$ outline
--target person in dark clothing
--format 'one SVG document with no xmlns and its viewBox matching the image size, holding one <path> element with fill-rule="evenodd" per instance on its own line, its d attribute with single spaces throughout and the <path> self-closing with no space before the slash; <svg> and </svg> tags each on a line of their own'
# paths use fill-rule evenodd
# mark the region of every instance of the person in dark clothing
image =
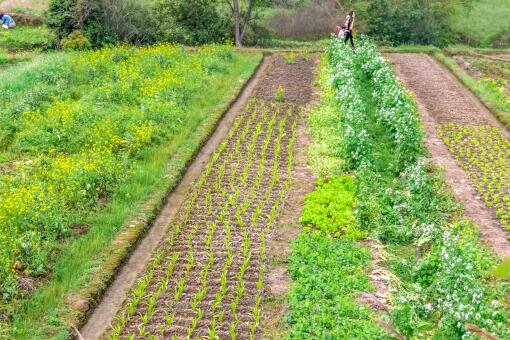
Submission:
<svg viewBox="0 0 510 340">
<path fill-rule="evenodd" d="M 350 39 L 351 45 L 354 49 L 355 45 L 353 39 L 353 30 L 355 17 L 355 13 L 354 11 L 350 11 L 346 17 L 345 25 L 346 29 L 345 40 L 344 38 L 344 43 L 347 43 Z"/>
</svg>

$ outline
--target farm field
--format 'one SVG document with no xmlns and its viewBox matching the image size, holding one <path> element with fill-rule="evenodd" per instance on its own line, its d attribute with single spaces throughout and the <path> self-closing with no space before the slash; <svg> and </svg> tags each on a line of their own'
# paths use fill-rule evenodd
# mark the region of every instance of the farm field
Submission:
<svg viewBox="0 0 510 340">
<path fill-rule="evenodd" d="M 391 68 L 369 41 L 363 41 L 355 53 L 338 46 L 330 46 L 323 63 L 322 98 L 318 108 L 310 113 L 309 119 L 313 146 L 316 142 L 323 147 L 319 153 L 313 150 L 312 169 L 329 179 L 330 187 L 321 185 L 305 201 L 301 221 L 308 225 L 293 244 L 290 259 L 290 274 L 295 281 L 291 286 L 288 334 L 290 338 L 391 338 L 414 337 L 452 339 L 490 333 L 502 338 L 508 337 L 508 316 L 504 307 L 508 287 L 503 281 L 494 281 L 484 273 L 497 261 L 479 241 L 473 225 L 464 219 L 461 208 L 448 193 L 442 178 L 433 165 L 424 162 L 425 150 L 422 146 L 424 136 L 414 102 L 394 76 Z M 340 227 L 323 233 L 316 230 L 329 218 L 338 219 Z M 339 207 L 336 218 L 325 210 L 317 208 L 317 204 Z M 316 213 L 312 225 L 307 206 Z M 348 170 L 353 177 L 339 177 L 342 171 Z M 329 198 L 328 191 L 335 187 L 335 199 Z M 353 191 L 355 195 L 355 210 L 351 204 Z M 342 170 L 337 169 L 340 162 L 345 164 Z M 329 135 L 324 144 L 321 136 Z M 326 225 L 338 225 L 329 220 Z"/>
<path fill-rule="evenodd" d="M 297 123 L 302 114 L 301 106 L 310 100 L 314 58 L 297 58 L 289 65 L 280 57 L 274 57 L 255 89 L 253 97 L 235 121 L 226 139 L 219 147 L 197 182 L 174 225 L 170 228 L 172 236 L 157 251 L 147 272 L 138 282 L 108 334 L 113 338 L 148 336 L 171 337 L 249 338 L 256 335 L 261 321 L 261 307 L 266 276 L 266 246 L 267 238 L 292 179 L 294 147 Z"/>
<path fill-rule="evenodd" d="M 436 167 L 437 157 L 426 162 L 429 122 L 424 115 L 426 131 L 422 130 L 420 115 L 423 103 L 417 88 L 418 106 L 395 76 L 390 63 L 383 58 L 370 40 L 361 40 L 356 53 L 331 41 L 318 69 L 319 99 L 310 110 L 314 59 L 290 54 L 274 56 L 251 92 L 251 97 L 195 183 L 174 222 L 170 224 L 168 237 L 162 242 L 120 309 L 109 316 L 113 320 L 105 335 L 115 338 L 184 338 L 188 337 L 231 338 L 360 338 L 377 339 L 410 337 L 451 339 L 482 336 L 509 337 L 509 322 L 505 299 L 510 289 L 508 283 L 491 275 L 489 271 L 510 253 L 502 225 L 488 225 L 474 214 L 493 214 L 491 208 L 479 205 L 472 211 L 461 208 L 466 199 L 449 193 L 451 182 L 448 171 L 443 176 Z M 308 147 L 309 172 L 294 171 L 298 147 Z M 406 61 L 412 56 L 394 55 L 392 59 L 401 75 L 414 61 Z M 300 214 L 299 224 L 280 222 L 280 214 Z M 303 188 L 299 195 L 307 194 L 298 208 L 290 195 L 296 194 L 294 186 Z M 94 338 L 100 336 L 93 324 L 87 324 L 82 330 L 83 334 Z M 275 257 L 275 248 L 286 248 L 290 251 L 282 257 Z M 309 130 L 309 143 L 299 129 L 306 123 Z M 275 271 L 282 266 L 288 274 L 275 278 Z M 294 181 L 314 181 L 318 178 L 314 188 Z M 282 232 L 295 236 L 276 242 Z M 491 140 L 506 150 L 497 134 Z M 442 114 L 458 124 L 463 118 Z M 498 123 L 489 113 L 486 119 Z"/>
<path fill-rule="evenodd" d="M 510 51 L 490 47 L 506 45 L 508 0 L 473 1 L 460 18 L 435 17 L 442 7 L 454 11 L 454 3 L 401 1 L 384 14 L 384 2 L 364 1 L 275 1 L 251 8 L 241 2 L 241 17 L 253 9 L 243 46 L 229 42 L 233 21 L 226 3 L 185 1 L 101 2 L 54 0 L 51 13 L 45 12 L 49 0 L 0 0 L 0 7 L 17 14 L 42 15 L 54 29 L 21 25 L 0 35 L 0 103 L 0 339 L 510 339 Z M 305 29 L 326 39 L 329 23 L 351 6 L 357 10 L 355 50 L 335 39 L 293 41 L 265 31 L 273 14 L 294 22 L 294 30 Z M 390 34 L 385 47 L 361 33 L 374 20 L 388 18 L 394 12 L 408 22 L 436 22 L 436 27 L 414 27 L 409 45 L 399 46 Z M 448 41 L 471 44 L 444 47 L 413 45 L 418 38 L 438 33 L 439 25 L 452 35 Z M 85 51 L 58 50 L 54 43 L 78 28 L 78 40 L 91 40 Z M 220 41 L 201 46 L 202 41 Z"/>
<path fill-rule="evenodd" d="M 2 227 L 0 234 L 1 289 L 3 298 L 0 310 L 2 322 L 11 317 L 13 328 L 1 327 L 0 335 L 9 334 L 14 337 L 39 336 L 64 336 L 69 330 L 67 325 L 50 321 L 69 312 L 63 301 L 66 295 L 88 284 L 92 270 L 105 259 L 98 258 L 98 254 L 107 255 L 107 248 L 125 224 L 135 216 L 151 215 L 153 211 L 144 211 L 147 199 L 162 200 L 167 190 L 176 184 L 182 171 L 214 127 L 228 103 L 251 74 L 260 59 L 260 54 L 240 54 L 227 46 L 205 46 L 192 53 L 171 44 L 142 48 L 120 47 L 82 53 L 55 54 L 39 58 L 34 62 L 4 70 L 4 76 L 15 80 L 1 85 L 2 100 L 7 104 L 1 114 L 0 189 L 0 218 Z M 221 86 L 210 88 L 209 83 L 223 82 Z"/>
</svg>

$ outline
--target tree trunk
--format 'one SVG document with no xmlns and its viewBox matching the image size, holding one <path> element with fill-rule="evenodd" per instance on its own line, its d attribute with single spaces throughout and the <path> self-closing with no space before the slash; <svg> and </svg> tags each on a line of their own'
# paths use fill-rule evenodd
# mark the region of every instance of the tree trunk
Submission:
<svg viewBox="0 0 510 340">
<path fill-rule="evenodd" d="M 235 26 L 235 43 L 237 47 L 242 47 L 242 41 L 240 29 L 240 16 L 239 1 L 237 0 L 233 0 L 233 11 Z"/>
</svg>

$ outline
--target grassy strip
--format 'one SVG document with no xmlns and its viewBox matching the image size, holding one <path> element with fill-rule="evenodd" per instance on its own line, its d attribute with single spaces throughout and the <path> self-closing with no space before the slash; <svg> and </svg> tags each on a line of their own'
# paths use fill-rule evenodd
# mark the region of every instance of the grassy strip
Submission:
<svg viewBox="0 0 510 340">
<path fill-rule="evenodd" d="M 426 53 L 428 54 L 438 52 L 442 51 L 438 48 L 434 46 L 412 45 L 403 45 L 401 46 L 394 47 L 390 46 L 384 46 L 378 47 L 382 54 L 383 53 Z"/>
<path fill-rule="evenodd" d="M 414 103 L 394 75 L 388 62 L 384 60 L 369 41 L 360 41 L 356 53 L 339 45 L 333 44 L 329 51 L 332 66 L 330 79 L 339 102 L 344 140 L 343 153 L 348 168 L 356 174 L 357 192 L 357 227 L 384 243 L 389 254 L 388 266 L 395 275 L 390 315 L 392 322 L 402 334 L 408 337 L 456 338 L 473 336 L 473 332 L 488 333 L 504 338 L 508 337 L 508 314 L 503 307 L 508 285 L 491 277 L 487 271 L 498 262 L 478 241 L 475 227 L 461 219 L 459 208 L 445 188 L 444 182 L 435 169 L 425 165 L 421 159 L 425 154 L 422 145 L 423 133 Z"/>
<path fill-rule="evenodd" d="M 506 93 L 492 83 L 479 81 L 468 74 L 458 65 L 454 59 L 440 52 L 437 52 L 433 54 L 435 58 L 446 66 L 458 79 L 481 99 L 481 100 L 496 116 L 507 128 L 510 126 L 510 99 L 506 94 Z"/>
<path fill-rule="evenodd" d="M 11 324 L 1 328 L 5 335 L 20 339 L 49 338 L 66 338 L 70 336 L 69 323 L 74 323 L 82 317 L 85 311 L 79 301 L 97 297 L 112 277 L 121 261 L 155 215 L 168 191 L 175 187 L 188 164 L 202 145 L 213 131 L 228 104 L 234 99 L 260 60 L 260 55 L 239 54 L 229 73 L 218 77 L 215 81 L 216 86 L 211 88 L 205 96 L 204 92 L 192 102 L 187 114 L 197 117 L 195 129 L 183 131 L 172 143 L 162 145 L 155 149 L 148 149 L 139 156 L 142 162 L 138 162 L 130 179 L 123 183 L 106 209 L 89 217 L 90 229 L 85 237 L 61 246 L 61 255 L 54 267 L 52 277 L 26 301 L 19 302 Z M 119 236 L 120 244 L 113 244 L 121 229 L 129 230 Z M 133 228 L 125 229 L 128 225 Z"/>
</svg>

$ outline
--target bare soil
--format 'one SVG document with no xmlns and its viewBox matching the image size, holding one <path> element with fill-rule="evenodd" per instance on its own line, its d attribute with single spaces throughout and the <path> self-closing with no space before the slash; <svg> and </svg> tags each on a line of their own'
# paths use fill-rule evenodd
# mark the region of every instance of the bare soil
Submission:
<svg viewBox="0 0 510 340">
<path fill-rule="evenodd" d="M 457 78 L 430 56 L 419 54 L 394 54 L 386 56 L 394 65 L 398 76 L 415 95 L 427 136 L 425 142 L 431 154 L 431 161 L 445 169 L 444 174 L 454 196 L 464 205 L 466 217 L 472 220 L 479 228 L 479 237 L 497 255 L 502 258 L 510 256 L 510 243 L 507 238 L 510 234 L 502 229 L 494 210 L 487 207 L 471 183 L 465 171 L 458 166 L 450 152 L 437 133 L 437 125 L 450 122 L 462 125 L 487 125 L 499 127 L 507 139 L 510 135 L 504 127 L 480 101 L 477 97 L 459 82 Z"/>
<path fill-rule="evenodd" d="M 268 289 L 267 282 L 278 281 L 283 274 L 277 272 L 267 273 L 265 246 L 270 238 L 273 225 L 270 215 L 284 196 L 289 173 L 288 160 L 293 154 L 293 127 L 302 117 L 300 113 L 307 98 L 311 98 L 313 73 L 316 61 L 297 58 L 295 64 L 288 65 L 277 55 L 269 59 L 256 80 L 240 100 L 245 110 L 238 108 L 229 117 L 239 119 L 239 128 L 229 131 L 232 124 L 221 122 L 216 142 L 211 144 L 209 152 L 215 150 L 223 140 L 225 147 L 209 170 L 205 171 L 205 166 L 210 154 L 201 158 L 191 169 L 190 180 L 205 172 L 205 182 L 184 185 L 175 202 L 170 199 L 153 229 L 158 230 L 150 234 L 149 247 L 145 247 L 143 242 L 108 292 L 102 312 L 92 317 L 81 332 L 86 339 L 100 338 L 115 314 L 123 314 L 121 307 L 126 298 L 126 291 L 145 268 L 145 274 L 150 274 L 144 295 L 135 310 L 122 327 L 121 338 L 127 338 L 130 334 L 138 338 L 147 338 L 150 334 L 162 338 L 189 336 L 190 329 L 193 338 L 209 337 L 214 319 L 216 335 L 222 338 L 228 338 L 233 325 L 237 338 L 246 339 L 254 332 L 256 339 L 261 335 L 255 315 L 257 302 Z M 286 102 L 273 101 L 276 90 L 271 84 L 282 86 L 286 93 Z M 153 268 L 147 264 L 152 253 L 161 254 L 161 261 Z M 276 170 L 278 177 L 276 184 L 270 184 Z M 178 286 L 183 283 L 184 288 L 178 295 Z M 258 283 L 262 281 L 266 283 L 264 290 Z M 262 145 L 268 140 L 266 152 Z M 170 315 L 174 322 L 167 322 Z M 249 264 L 243 271 L 243 263 Z M 259 177 L 259 168 L 264 172 Z M 156 296 L 151 305 L 151 296 Z M 186 213 L 189 202 L 191 209 Z M 250 152 L 250 145 L 256 146 Z M 148 314 L 149 320 L 143 320 Z"/>
<path fill-rule="evenodd" d="M 299 221 L 304 203 L 305 196 L 315 188 L 316 178 L 307 164 L 308 148 L 311 140 L 307 130 L 306 119 L 301 119 L 297 131 L 297 137 L 295 155 L 295 166 L 293 174 L 293 182 L 286 196 L 286 200 L 275 226 L 269 237 L 268 247 L 269 273 L 263 308 L 262 331 L 262 339 L 283 339 L 282 330 L 283 319 L 288 307 L 285 297 L 290 288 L 291 280 L 287 272 L 288 257 L 291 251 L 291 243 L 298 235 L 302 229 Z M 315 103 L 315 94 L 304 113 L 305 117 L 309 110 Z"/>
</svg>

